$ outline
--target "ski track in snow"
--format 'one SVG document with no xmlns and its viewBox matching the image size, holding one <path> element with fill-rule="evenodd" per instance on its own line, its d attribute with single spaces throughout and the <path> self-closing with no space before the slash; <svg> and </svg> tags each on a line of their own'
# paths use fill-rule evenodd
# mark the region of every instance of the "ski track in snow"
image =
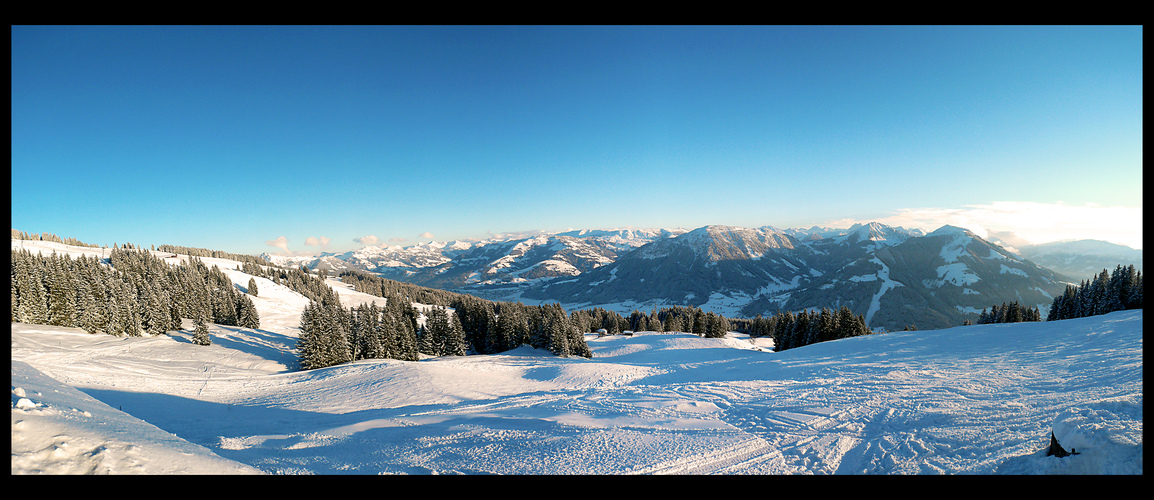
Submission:
<svg viewBox="0 0 1154 500">
<path fill-rule="evenodd" d="M 640 332 L 632 336 L 586 336 L 595 358 L 559 358 L 526 346 L 500 355 L 434 358 L 419 361 L 369 360 L 312 371 L 296 371 L 293 350 L 303 297 L 258 277 L 260 296 L 253 299 L 263 322 L 259 331 L 210 324 L 213 346 L 191 345 L 188 330 L 163 337 L 119 338 L 53 326 L 12 324 L 12 473 L 85 474 L 271 473 L 288 474 L 1142 474 L 1142 313 L 1138 310 L 1060 322 L 969 326 L 942 330 L 886 333 L 822 343 L 774 354 L 768 341 L 732 334 L 727 339 L 704 339 L 692 335 Z M 1062 459 L 1044 456 L 1051 431 L 1082 454 Z M 330 280 L 346 307 L 381 300 Z M 245 285 L 249 276 L 221 265 L 234 282 Z M 891 286 L 883 263 L 881 296 Z"/>
</svg>

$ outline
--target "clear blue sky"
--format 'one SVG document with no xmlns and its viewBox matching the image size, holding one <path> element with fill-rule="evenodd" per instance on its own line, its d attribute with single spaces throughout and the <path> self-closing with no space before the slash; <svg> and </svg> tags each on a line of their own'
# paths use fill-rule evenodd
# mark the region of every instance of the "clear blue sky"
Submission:
<svg viewBox="0 0 1154 500">
<path fill-rule="evenodd" d="M 1041 214 L 1112 210 L 1141 235 L 1142 181 L 1142 27 L 573 27 L 13 27 L 12 32 L 12 228 L 97 243 L 175 244 L 244 253 L 318 250 L 347 251 L 369 241 L 411 243 L 485 237 L 490 233 L 577 228 L 844 225 L 857 221 L 901 222 L 916 212 L 931 227 L 944 214 L 990 226 L 1013 219 L 995 208 L 1027 206 Z"/>
</svg>

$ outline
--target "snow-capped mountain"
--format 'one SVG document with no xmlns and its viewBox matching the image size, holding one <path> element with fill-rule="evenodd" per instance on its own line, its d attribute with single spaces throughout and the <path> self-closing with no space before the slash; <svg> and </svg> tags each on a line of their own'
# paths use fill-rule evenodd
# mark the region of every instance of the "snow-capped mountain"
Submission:
<svg viewBox="0 0 1154 500">
<path fill-rule="evenodd" d="M 817 307 L 838 307 L 845 305 L 864 317 L 871 327 L 892 330 L 912 325 L 922 329 L 946 327 L 959 324 L 992 306 L 1013 302 L 1029 307 L 1037 306 L 1044 315 L 1055 296 L 1064 289 L 1066 282 L 1062 276 L 1039 266 L 977 236 L 968 230 L 951 226 L 945 226 L 927 235 L 907 238 L 897 244 L 880 246 L 809 282 L 807 286 L 769 297 L 762 305 L 762 311 L 773 305 L 789 310 Z M 747 312 L 758 311 L 755 306 L 747 308 Z"/>
<path fill-rule="evenodd" d="M 857 223 L 848 228 L 829 228 L 814 226 L 807 229 L 797 228 L 778 230 L 801 241 L 812 241 L 824 239 L 838 239 L 843 240 L 853 239 L 859 241 L 867 240 L 879 242 L 899 242 L 911 236 L 925 236 L 925 232 L 919 229 L 908 229 L 900 227 L 893 227 L 875 222 L 864 224 Z"/>
<path fill-rule="evenodd" d="M 311 269 L 323 269 L 331 273 L 349 269 L 372 272 L 387 278 L 436 288 L 466 290 L 484 296 L 501 297 L 510 286 L 519 289 L 534 282 L 555 278 L 576 276 L 614 261 L 621 255 L 654 240 L 667 238 L 686 232 L 680 229 L 611 229 L 607 230 L 572 230 L 556 233 L 525 233 L 497 236 L 483 240 L 423 243 L 407 247 L 393 246 L 367 246 L 353 252 L 288 257 L 263 254 L 263 258 L 279 265 L 305 266 Z"/>
<path fill-rule="evenodd" d="M 959 325 L 991 306 L 1015 301 L 1028 307 L 1037 306 L 1042 313 L 1071 280 L 961 228 L 946 226 L 930 233 L 871 222 L 842 229 L 813 227 L 808 229 L 746 228 L 713 224 L 689 231 L 660 229 L 573 230 L 564 232 L 526 234 L 467 242 L 431 243 L 406 247 L 365 247 L 359 251 L 294 260 L 293 264 L 335 271 L 355 269 L 376 273 L 387 278 L 499 300 L 560 303 L 568 309 L 602 307 L 624 313 L 669 305 L 693 305 L 733 317 L 770 315 L 782 310 L 847 306 L 876 329 L 894 330 L 912 325 L 925 330 Z"/>
<path fill-rule="evenodd" d="M 563 304 L 607 304 L 625 302 L 702 305 L 715 293 L 731 291 L 749 292 L 776 281 L 791 282 L 808 267 L 802 259 L 813 253 L 789 235 L 769 229 L 752 229 L 727 226 L 705 226 L 675 237 L 656 240 L 641 246 L 612 263 L 571 279 L 549 281 L 524 291 L 520 296 L 527 299 L 559 301 Z"/>
<path fill-rule="evenodd" d="M 621 310 L 668 305 L 692 305 L 734 316 L 770 315 L 781 310 L 847 306 L 875 329 L 894 330 L 913 325 L 925 330 L 959 325 L 991 306 L 1012 302 L 1046 311 L 1054 296 L 1064 289 L 1067 280 L 961 228 L 945 226 L 929 234 L 871 223 L 806 241 L 768 227 L 753 229 L 709 225 L 673 238 L 651 242 L 609 264 L 570 279 L 546 281 L 518 293 L 520 299 L 560 302 L 568 308 L 599 306 Z"/>
</svg>

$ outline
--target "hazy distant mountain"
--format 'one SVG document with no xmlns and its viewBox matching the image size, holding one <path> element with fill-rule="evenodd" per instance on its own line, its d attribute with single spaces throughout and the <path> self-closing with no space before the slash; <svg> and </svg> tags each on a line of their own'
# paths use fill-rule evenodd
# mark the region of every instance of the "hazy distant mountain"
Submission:
<svg viewBox="0 0 1154 500">
<path fill-rule="evenodd" d="M 1051 269 L 1077 282 L 1086 279 L 1091 279 L 1104 269 L 1113 271 L 1117 265 L 1134 265 L 1137 270 L 1142 270 L 1142 251 L 1125 246 L 1098 240 L 1077 240 L 1056 242 L 1034 245 L 1025 245 L 1018 247 L 1021 256 L 1030 260 L 1041 266 Z"/>
<path fill-rule="evenodd" d="M 925 235 L 925 232 L 919 229 L 910 229 L 890 227 L 876 222 L 865 224 L 855 224 L 849 228 L 825 228 L 817 226 L 813 226 L 807 229 L 792 228 L 777 231 L 793 236 L 801 241 L 811 241 L 830 238 L 848 237 L 852 234 L 857 234 L 857 239 L 869 239 L 877 241 L 885 241 L 887 237 L 891 239 L 895 237 L 900 238 Z"/>
</svg>

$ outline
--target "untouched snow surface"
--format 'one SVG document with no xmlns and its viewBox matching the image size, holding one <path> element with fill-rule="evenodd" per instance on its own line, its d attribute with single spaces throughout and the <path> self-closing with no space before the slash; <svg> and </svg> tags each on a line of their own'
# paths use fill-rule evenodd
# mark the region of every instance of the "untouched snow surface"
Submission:
<svg viewBox="0 0 1154 500">
<path fill-rule="evenodd" d="M 586 337 L 595 358 L 559 358 L 526 346 L 500 355 L 432 358 L 419 361 L 371 360 L 306 372 L 296 371 L 294 350 L 302 297 L 260 281 L 261 330 L 210 325 L 213 346 L 192 345 L 189 330 L 162 337 L 119 338 L 53 326 L 12 324 L 12 474 L 383 474 L 1142 474 L 1142 311 L 1054 322 L 966 326 L 942 330 L 886 333 L 822 343 L 774 354 L 768 341 L 733 334 L 724 339 L 644 332 L 631 336 Z M 1052 430 L 1064 447 L 1080 454 L 1063 458 L 1045 456 Z M 333 283 L 346 306 L 377 299 Z M 249 277 L 235 270 L 228 273 L 242 287 Z"/>
</svg>

